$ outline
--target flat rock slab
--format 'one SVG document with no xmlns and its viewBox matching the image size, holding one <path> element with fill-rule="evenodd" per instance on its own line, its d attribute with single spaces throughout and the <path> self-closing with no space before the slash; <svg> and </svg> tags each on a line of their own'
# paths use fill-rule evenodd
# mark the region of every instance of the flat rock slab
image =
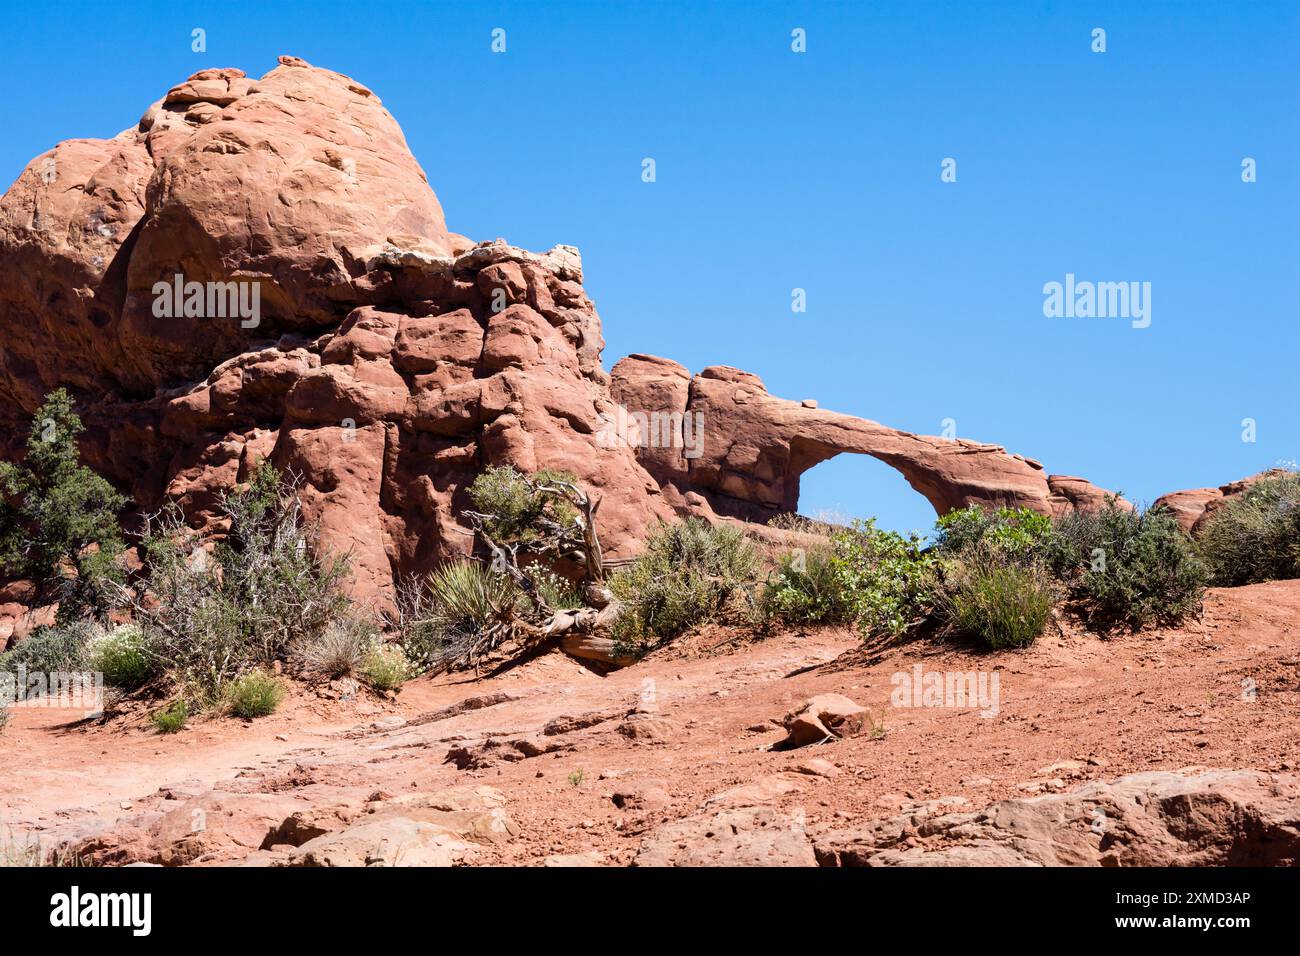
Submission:
<svg viewBox="0 0 1300 956">
<path fill-rule="evenodd" d="M 827 866 L 1254 866 L 1297 865 L 1300 861 L 1300 777 L 1245 770 L 1152 771 L 1082 785 L 1062 793 L 996 802 L 979 813 L 957 813 L 928 817 L 911 814 L 876 822 L 861 828 L 828 831 L 815 839 L 818 861 Z"/>
</svg>

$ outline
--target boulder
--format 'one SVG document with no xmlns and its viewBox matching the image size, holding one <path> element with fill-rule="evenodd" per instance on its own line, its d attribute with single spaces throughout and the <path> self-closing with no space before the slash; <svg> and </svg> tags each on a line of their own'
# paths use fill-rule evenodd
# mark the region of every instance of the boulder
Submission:
<svg viewBox="0 0 1300 956">
<path fill-rule="evenodd" d="M 750 806 L 705 813 L 663 825 L 643 839 L 633 863 L 637 867 L 695 866 L 816 866 L 817 860 L 812 844 L 797 815 L 790 815 L 770 806 Z"/>
<path fill-rule="evenodd" d="M 869 711 L 841 694 L 822 694 L 809 699 L 803 706 L 787 715 L 782 722 L 788 736 L 779 745 L 785 749 L 823 742 L 829 739 L 851 737 L 861 733 L 870 716 Z"/>
<path fill-rule="evenodd" d="M 428 794 L 413 794 L 371 804 L 369 814 L 340 829 L 315 837 L 297 847 L 282 864 L 293 867 L 428 866 L 445 867 L 471 861 L 483 845 L 505 842 L 518 835 L 519 829 L 504 809 L 504 797 L 491 787 L 456 787 Z"/>
</svg>

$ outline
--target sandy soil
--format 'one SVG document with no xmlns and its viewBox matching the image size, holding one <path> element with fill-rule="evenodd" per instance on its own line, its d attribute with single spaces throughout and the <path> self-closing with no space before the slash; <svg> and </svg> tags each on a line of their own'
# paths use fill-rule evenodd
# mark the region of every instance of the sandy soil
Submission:
<svg viewBox="0 0 1300 956">
<path fill-rule="evenodd" d="M 18 707 L 0 741 L 0 824 L 12 831 L 58 833 L 160 805 L 166 787 L 284 795 L 308 805 L 361 804 L 372 796 L 430 791 L 468 781 L 489 784 L 502 792 L 521 833 L 506 843 L 484 848 L 480 863 L 531 863 L 552 854 L 589 853 L 609 864 L 630 862 L 643 836 L 666 822 L 696 813 L 709 795 L 823 758 L 839 770 L 830 777 L 800 774 L 791 792 L 772 794 L 771 804 L 804 815 L 810 828 L 890 816 L 903 806 L 934 800 L 977 807 L 1002 798 L 1138 771 L 1196 766 L 1292 771 L 1300 757 L 1300 580 L 1211 591 L 1202 619 L 1186 627 L 1102 640 L 1069 626 L 1025 651 L 982 653 L 965 646 L 912 643 L 868 659 L 854 633 L 838 629 L 791 633 L 710 650 L 726 633 L 699 635 L 627 669 L 601 678 L 557 651 L 487 679 L 421 680 L 407 684 L 396 701 L 330 701 L 303 689 L 271 717 L 249 723 L 226 719 L 197 721 L 176 736 L 159 736 L 141 721 L 86 721 L 67 711 Z M 875 732 L 789 752 L 771 749 L 784 733 L 772 722 L 817 693 L 841 693 L 874 711 Z M 893 677 L 918 665 L 925 671 L 998 673 L 997 714 L 981 717 L 980 707 L 895 706 Z M 555 751 L 463 770 L 447 757 L 457 747 L 473 751 L 485 738 L 526 739 Z M 625 715 L 638 708 L 650 716 L 644 737 L 628 736 Z M 468 699 L 487 705 L 448 716 L 438 712 Z M 1063 759 L 1084 764 L 1064 771 L 1047 769 Z"/>
</svg>

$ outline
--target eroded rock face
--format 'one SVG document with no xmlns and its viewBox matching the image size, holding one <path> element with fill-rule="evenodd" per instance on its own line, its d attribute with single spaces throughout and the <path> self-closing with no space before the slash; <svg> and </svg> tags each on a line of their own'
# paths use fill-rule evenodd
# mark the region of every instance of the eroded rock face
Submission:
<svg viewBox="0 0 1300 956">
<path fill-rule="evenodd" d="M 172 90 L 132 129 L 111 140 L 67 142 L 33 161 L 0 203 L 0 390 L 11 458 L 25 429 L 19 424 L 54 386 L 76 391 L 88 429 L 82 449 L 91 465 L 131 492 L 140 508 L 176 499 L 199 526 L 209 520 L 220 493 L 264 457 L 301 476 L 304 501 L 329 546 L 351 552 L 358 598 L 386 601 L 397 573 L 423 569 L 470 550 L 474 540 L 459 522 L 466 484 L 486 465 L 510 463 L 523 470 L 551 467 L 573 471 L 602 498 L 600 530 L 614 557 L 646 536 L 648 522 L 674 515 L 629 448 L 595 449 L 594 434 L 611 401 L 600 361 L 601 323 L 583 289 L 577 250 L 561 246 L 539 256 L 498 242 L 476 246 L 446 230 L 440 206 L 392 117 L 369 90 L 346 77 L 288 58 L 256 82 L 236 70 L 205 70 Z M 157 305 L 179 279 L 184 283 L 235 283 L 247 303 L 256 287 L 259 315 L 195 313 Z"/>
<path fill-rule="evenodd" d="M 1103 493 L 1081 479 L 1046 476 L 1038 463 L 991 445 L 921 436 L 769 395 L 757 376 L 719 365 L 693 376 L 671 360 L 635 355 L 604 372 L 600 318 L 585 293 L 578 250 L 563 245 L 538 255 L 497 242 L 476 244 L 447 231 L 440 205 L 394 120 L 371 91 L 344 76 L 283 56 L 278 67 L 256 81 L 233 69 L 204 70 L 172 89 L 130 129 L 109 140 L 71 140 L 34 159 L 0 203 L 0 453 L 16 458 L 29 415 L 55 386 L 73 389 L 88 427 L 82 450 L 87 462 L 131 494 L 140 510 L 177 500 L 196 526 L 211 526 L 219 494 L 265 458 L 300 476 L 307 513 L 319 522 L 326 545 L 351 553 L 358 599 L 389 603 L 394 579 L 471 551 L 474 541 L 461 519 L 468 483 L 488 464 L 570 470 L 600 498 L 599 533 L 612 559 L 637 552 L 655 522 L 686 514 L 764 519 L 797 506 L 800 473 L 840 451 L 871 454 L 898 468 L 940 513 L 968 503 L 1022 505 L 1047 513 L 1095 504 Z"/>
</svg>

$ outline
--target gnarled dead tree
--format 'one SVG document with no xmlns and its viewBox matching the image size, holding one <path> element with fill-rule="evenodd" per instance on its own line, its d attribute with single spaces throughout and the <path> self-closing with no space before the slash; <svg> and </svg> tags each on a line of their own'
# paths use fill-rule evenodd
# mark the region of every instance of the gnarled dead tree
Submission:
<svg viewBox="0 0 1300 956">
<path fill-rule="evenodd" d="M 491 570 L 512 582 L 519 593 L 493 604 L 493 622 L 469 634 L 457 635 L 454 651 L 438 669 L 476 667 L 488 655 L 514 640 L 523 652 L 542 643 L 558 641 L 562 649 L 576 657 L 613 666 L 625 666 L 636 659 L 619 647 L 610 630 L 621 609 L 606 583 L 605 564 L 595 520 L 600 503 L 572 479 L 546 472 L 528 476 L 509 469 L 497 469 L 494 476 L 505 482 L 517 482 L 530 500 L 523 523 L 515 514 L 509 520 L 487 510 L 464 510 L 462 515 L 490 555 Z M 574 564 L 582 569 L 578 592 L 585 606 L 576 608 L 554 608 L 540 583 L 543 574 L 559 561 Z"/>
</svg>

